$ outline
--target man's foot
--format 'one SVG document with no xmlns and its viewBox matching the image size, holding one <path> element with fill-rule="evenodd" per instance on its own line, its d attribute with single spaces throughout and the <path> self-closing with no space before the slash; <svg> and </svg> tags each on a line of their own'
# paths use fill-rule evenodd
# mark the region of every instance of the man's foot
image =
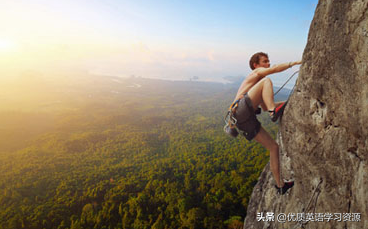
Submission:
<svg viewBox="0 0 368 229">
<path fill-rule="evenodd" d="M 276 190 L 277 188 L 277 193 L 282 194 L 280 195 L 284 195 L 287 191 L 289 189 L 293 187 L 294 186 L 294 182 L 292 181 L 290 182 L 284 182 L 284 186 L 281 188 L 280 188 L 275 185 Z"/>
<path fill-rule="evenodd" d="M 268 111 L 271 113 L 270 117 L 271 115 L 271 120 L 274 122 L 276 122 L 278 118 L 282 115 L 284 110 L 287 103 L 288 102 L 284 102 L 282 103 L 277 107 L 273 110 Z"/>
</svg>

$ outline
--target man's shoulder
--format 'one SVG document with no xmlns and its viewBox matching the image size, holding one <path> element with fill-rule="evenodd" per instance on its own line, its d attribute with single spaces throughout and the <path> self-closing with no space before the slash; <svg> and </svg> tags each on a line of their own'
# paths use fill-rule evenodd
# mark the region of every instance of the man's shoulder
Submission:
<svg viewBox="0 0 368 229">
<path fill-rule="evenodd" d="M 262 71 L 266 70 L 268 68 L 263 67 L 259 67 L 253 70 L 251 74 L 252 74 L 252 73 L 257 74 Z"/>
<path fill-rule="evenodd" d="M 250 78 L 259 77 L 259 74 L 260 70 L 259 69 L 261 68 L 259 68 L 252 70 L 252 72 L 245 78 Z"/>
</svg>

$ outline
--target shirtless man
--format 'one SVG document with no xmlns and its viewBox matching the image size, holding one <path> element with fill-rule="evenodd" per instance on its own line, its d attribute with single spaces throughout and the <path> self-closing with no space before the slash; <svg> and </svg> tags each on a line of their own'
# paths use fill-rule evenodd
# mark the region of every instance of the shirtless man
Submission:
<svg viewBox="0 0 368 229">
<path fill-rule="evenodd" d="M 234 116 L 237 120 L 237 128 L 243 131 L 244 136 L 249 140 L 254 139 L 270 151 L 270 165 L 271 171 L 277 184 L 278 192 L 283 194 L 294 185 L 294 182 L 285 182 L 280 178 L 279 157 L 279 146 L 261 126 L 255 115 L 255 112 L 260 105 L 264 111 L 270 111 L 271 120 L 275 122 L 280 114 L 276 111 L 281 107 L 285 105 L 285 103 L 275 103 L 272 81 L 268 78 L 266 76 L 274 73 L 281 72 L 295 65 L 301 64 L 301 61 L 285 63 L 270 67 L 270 62 L 266 53 L 259 52 L 253 55 L 250 60 L 250 66 L 253 71 L 250 74 L 242 83 L 233 102 L 239 100 L 238 106 L 234 112 Z"/>
</svg>

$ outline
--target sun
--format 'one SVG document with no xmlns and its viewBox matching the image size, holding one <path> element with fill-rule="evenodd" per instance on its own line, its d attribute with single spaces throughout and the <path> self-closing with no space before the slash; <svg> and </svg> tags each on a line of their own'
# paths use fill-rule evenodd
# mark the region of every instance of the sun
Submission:
<svg viewBox="0 0 368 229">
<path fill-rule="evenodd" d="M 11 41 L 6 39 L 1 39 L 0 37 L 0 52 L 9 52 L 14 51 L 15 47 L 16 49 L 16 45 L 15 43 Z"/>
</svg>

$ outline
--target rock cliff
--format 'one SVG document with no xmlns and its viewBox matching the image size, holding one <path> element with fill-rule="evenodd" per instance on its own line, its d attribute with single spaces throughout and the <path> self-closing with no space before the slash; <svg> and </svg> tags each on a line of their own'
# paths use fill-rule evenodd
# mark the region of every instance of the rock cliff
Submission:
<svg viewBox="0 0 368 229">
<path fill-rule="evenodd" d="M 310 28 L 307 45 L 303 54 L 303 62 L 294 92 L 290 99 L 283 116 L 278 137 L 278 141 L 280 145 L 282 174 L 285 179 L 291 178 L 295 180 L 295 186 L 285 195 L 279 196 L 274 187 L 275 182 L 267 165 L 253 191 L 244 225 L 245 229 L 258 228 L 335 228 L 368 228 L 368 116 L 368 0 L 319 0 Z M 277 217 L 281 212 L 286 215 L 285 223 L 277 223 Z M 267 212 L 274 213 L 274 222 L 271 214 L 267 222 Z"/>
</svg>

